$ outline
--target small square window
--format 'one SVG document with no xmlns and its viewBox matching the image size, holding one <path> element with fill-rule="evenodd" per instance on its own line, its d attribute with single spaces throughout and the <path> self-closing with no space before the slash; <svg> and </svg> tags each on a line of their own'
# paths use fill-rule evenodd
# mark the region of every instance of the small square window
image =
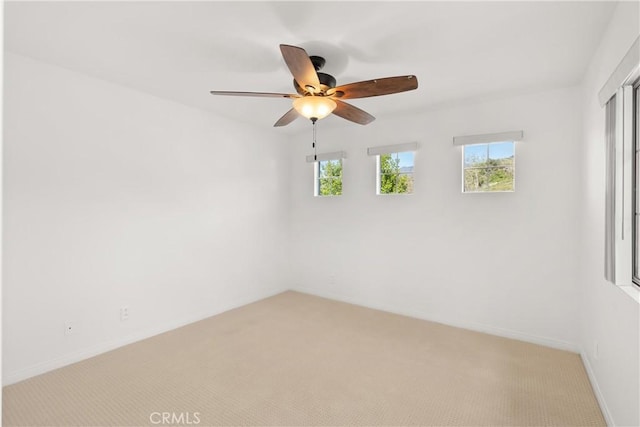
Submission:
<svg viewBox="0 0 640 427">
<path fill-rule="evenodd" d="M 315 196 L 334 196 L 342 194 L 342 160 L 338 159 L 339 160 L 333 160 L 319 161 L 315 163 Z"/>
<path fill-rule="evenodd" d="M 414 152 L 407 151 L 395 153 L 383 154 L 377 156 L 377 194 L 412 194 L 414 185 Z"/>
<path fill-rule="evenodd" d="M 515 156 L 515 150 L 514 141 L 472 145 L 463 145 L 463 192 L 510 192 L 515 190 L 514 176 L 515 164 L 514 160 Z"/>
</svg>

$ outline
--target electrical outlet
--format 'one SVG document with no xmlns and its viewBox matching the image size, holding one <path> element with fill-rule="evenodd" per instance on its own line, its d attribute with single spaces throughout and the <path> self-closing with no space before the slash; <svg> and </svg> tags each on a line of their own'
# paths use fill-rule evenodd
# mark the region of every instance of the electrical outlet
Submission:
<svg viewBox="0 0 640 427">
<path fill-rule="evenodd" d="M 120 310 L 120 319 L 121 321 L 125 321 L 128 320 L 129 316 L 129 309 L 127 306 L 123 306 Z"/>
<path fill-rule="evenodd" d="M 594 343 L 594 352 L 593 356 L 595 360 L 598 360 L 599 358 L 599 344 L 596 340 Z"/>
<path fill-rule="evenodd" d="M 75 329 L 75 327 L 73 323 L 68 321 L 64 323 L 64 331 L 65 335 L 71 335 Z"/>
<path fill-rule="evenodd" d="M 336 284 L 336 278 L 335 274 L 331 274 L 330 276 L 329 274 L 329 284 L 333 285 Z"/>
</svg>

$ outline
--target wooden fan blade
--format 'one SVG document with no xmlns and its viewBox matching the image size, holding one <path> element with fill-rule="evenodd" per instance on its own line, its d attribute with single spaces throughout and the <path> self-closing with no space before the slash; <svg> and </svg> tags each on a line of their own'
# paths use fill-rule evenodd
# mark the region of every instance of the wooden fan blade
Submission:
<svg viewBox="0 0 640 427">
<path fill-rule="evenodd" d="M 413 75 L 389 77 L 347 84 L 335 88 L 329 94 L 333 93 L 335 97 L 342 99 L 349 99 L 370 97 L 397 93 L 416 89 L 418 85 L 417 77 Z"/>
<path fill-rule="evenodd" d="M 211 94 L 216 95 L 240 96 L 257 97 L 265 97 L 288 98 L 297 98 L 300 96 L 296 94 L 269 93 L 261 92 L 246 92 L 224 91 L 210 91 Z"/>
<path fill-rule="evenodd" d="M 285 126 L 292 122 L 299 116 L 298 112 L 294 109 L 292 108 L 279 119 L 274 125 L 274 127 L 278 127 Z"/>
<path fill-rule="evenodd" d="M 332 113 L 336 115 L 350 121 L 363 125 L 365 125 L 375 120 L 375 117 L 364 111 L 350 104 L 348 104 L 337 99 L 334 99 L 337 105 L 336 109 Z"/>
<path fill-rule="evenodd" d="M 297 83 L 304 89 L 314 93 L 320 90 L 320 82 L 314 66 L 305 50 L 299 47 L 281 44 L 280 49 L 285 62 Z"/>
</svg>

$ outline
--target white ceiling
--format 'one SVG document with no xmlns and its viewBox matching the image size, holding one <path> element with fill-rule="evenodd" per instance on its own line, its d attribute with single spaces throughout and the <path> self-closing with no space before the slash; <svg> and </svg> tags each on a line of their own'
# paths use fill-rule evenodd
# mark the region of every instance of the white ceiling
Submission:
<svg viewBox="0 0 640 427">
<path fill-rule="evenodd" d="M 209 94 L 210 90 L 259 91 L 293 93 L 292 78 L 281 57 L 278 45 L 282 43 L 302 46 L 311 55 L 325 56 L 327 63 L 323 71 L 334 75 L 339 84 L 390 76 L 416 74 L 420 85 L 416 91 L 349 102 L 376 116 L 378 121 L 397 114 L 477 99 L 578 84 L 615 7 L 615 2 L 320 2 L 5 2 L 5 44 L 7 50 L 71 69 L 268 129 L 290 106 L 290 100 L 284 99 L 217 97 Z M 273 132 L 293 132 L 308 124 L 300 119 Z M 326 124 L 344 124 L 341 118 L 329 117 Z"/>
</svg>

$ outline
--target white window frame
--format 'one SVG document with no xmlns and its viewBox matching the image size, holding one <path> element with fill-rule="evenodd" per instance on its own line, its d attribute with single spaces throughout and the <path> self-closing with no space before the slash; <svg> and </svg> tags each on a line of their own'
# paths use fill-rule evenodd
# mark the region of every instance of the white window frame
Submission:
<svg viewBox="0 0 640 427">
<path fill-rule="evenodd" d="M 327 197 L 343 196 L 344 191 L 338 195 L 328 195 L 326 196 L 318 194 L 320 190 L 319 185 L 319 171 L 319 163 L 325 161 L 340 161 L 341 165 L 343 169 L 343 175 L 341 179 L 344 185 L 343 177 L 344 178 L 344 160 L 347 156 L 345 151 L 339 151 L 337 152 L 332 152 L 306 156 L 307 163 L 314 163 L 314 169 L 313 174 L 314 180 L 313 193 L 314 197 L 318 197 L 322 198 Z"/>
<path fill-rule="evenodd" d="M 475 194 L 486 193 L 490 194 L 501 193 L 511 193 L 515 192 L 515 186 L 516 182 L 515 169 L 516 141 L 522 141 L 524 137 L 524 132 L 520 130 L 518 131 L 510 131 L 497 133 L 461 136 L 453 137 L 453 146 L 462 146 L 461 159 L 461 192 L 464 194 Z M 465 160 L 464 147 L 468 145 L 480 145 L 502 143 L 506 142 L 510 142 L 513 143 L 513 190 L 487 191 L 465 191 L 465 183 L 464 179 L 465 169 Z"/>
<path fill-rule="evenodd" d="M 342 196 L 342 192 L 339 194 L 328 194 L 326 195 L 320 194 L 320 179 L 321 181 L 320 172 L 320 162 L 340 162 L 341 170 L 343 166 L 342 159 L 328 159 L 326 160 L 319 160 L 316 162 L 314 162 L 314 197 L 329 197 Z M 342 178 L 342 174 L 339 178 L 342 185 L 343 176 Z M 332 177 L 332 179 L 336 179 L 336 177 Z"/>
<path fill-rule="evenodd" d="M 640 285 L 634 281 L 634 262 L 635 240 L 640 239 L 640 235 L 634 224 L 635 220 L 635 173 L 634 168 L 640 167 L 635 161 L 635 144 L 634 137 L 637 127 L 634 104 L 634 85 L 638 81 L 634 81 L 619 88 L 616 94 L 615 139 L 616 154 L 615 167 L 615 194 L 614 198 L 615 226 L 615 284 L 620 287 L 640 302 Z"/>
<path fill-rule="evenodd" d="M 634 112 L 634 87 L 640 79 L 640 37 L 638 37 L 599 93 L 600 106 L 605 106 L 615 94 L 615 182 L 614 205 L 614 228 L 615 252 L 614 267 L 615 275 L 614 281 L 617 286 L 628 294 L 636 301 L 640 303 L 640 287 L 633 282 L 634 268 L 634 239 L 640 238 L 634 230 L 635 213 L 634 208 L 634 192 L 635 182 L 634 168 L 640 168 L 635 162 L 635 147 L 634 136 L 637 124 Z"/>
<path fill-rule="evenodd" d="M 616 284 L 623 286 L 632 285 L 633 267 L 633 199 L 633 168 L 634 164 L 633 123 L 632 117 L 633 105 L 633 86 L 627 85 L 620 88 L 616 96 L 616 165 L 615 188 L 615 242 L 615 252 L 616 256 L 615 269 Z"/>
<path fill-rule="evenodd" d="M 416 153 L 418 149 L 418 142 L 411 142 L 409 143 L 373 147 L 367 148 L 367 155 L 376 157 L 376 181 L 375 183 L 376 195 L 383 196 L 397 196 L 395 195 L 405 196 L 414 194 L 414 192 L 408 193 L 381 193 L 380 190 L 381 183 L 380 172 L 380 155 L 388 155 L 406 152 L 413 152 L 414 164 L 414 170 L 411 174 L 414 178 L 414 185 L 415 183 L 415 167 Z"/>
<path fill-rule="evenodd" d="M 392 196 L 399 195 L 403 196 L 408 195 L 412 195 L 414 191 L 399 193 L 400 192 L 392 193 L 382 193 L 381 190 L 381 167 L 380 169 L 381 157 L 383 155 L 391 155 L 402 153 L 400 152 L 391 152 L 393 153 L 379 154 L 376 157 L 376 194 L 383 196 Z M 410 172 L 412 173 L 400 172 L 400 175 L 411 175 L 412 179 L 414 178 L 414 171 Z M 415 152 L 411 151 L 403 151 L 406 152 L 411 152 L 413 155 L 413 166 L 415 169 Z"/>
<path fill-rule="evenodd" d="M 632 202 L 633 206 L 632 227 L 633 238 L 632 261 L 632 283 L 640 290 L 640 253 L 637 252 L 640 250 L 640 230 L 637 223 L 636 216 L 640 215 L 640 77 L 633 86 L 633 122 L 633 142 L 632 147 L 634 167 L 633 172 L 633 198 Z"/>
<path fill-rule="evenodd" d="M 461 189 L 462 193 L 467 194 L 492 193 L 510 193 L 515 192 L 516 184 L 515 169 L 516 171 L 516 146 L 515 141 L 499 141 L 497 142 L 492 142 L 477 144 L 466 144 L 462 146 L 462 182 Z M 467 146 L 487 145 L 487 159 L 489 159 L 489 147 L 493 144 L 500 144 L 504 143 L 511 143 L 513 146 L 513 160 L 512 164 L 513 174 L 512 183 L 513 181 L 512 189 L 508 190 L 498 190 L 476 191 L 465 191 L 465 170 L 467 169 L 465 166 L 465 150 Z M 482 169 L 488 169 L 491 167 L 486 167 Z"/>
</svg>

